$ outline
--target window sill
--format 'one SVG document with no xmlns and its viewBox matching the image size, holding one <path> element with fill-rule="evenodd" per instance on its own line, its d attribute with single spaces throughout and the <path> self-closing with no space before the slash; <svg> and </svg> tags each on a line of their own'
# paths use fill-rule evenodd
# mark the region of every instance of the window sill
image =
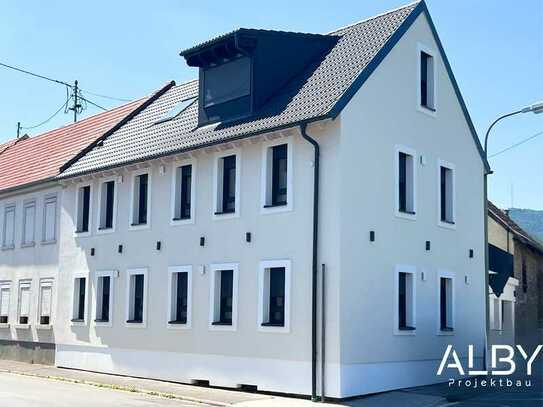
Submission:
<svg viewBox="0 0 543 407">
<path fill-rule="evenodd" d="M 99 231 L 103 232 L 106 231 L 112 231 L 115 229 L 112 227 L 99 227 L 98 230 Z"/>
<path fill-rule="evenodd" d="M 52 325 L 50 324 L 44 325 L 38 324 L 37 326 L 36 324 L 36 329 L 39 330 L 52 330 Z"/>
<path fill-rule="evenodd" d="M 95 323 L 108 324 L 110 323 L 110 321 L 105 319 L 95 319 L 94 321 Z"/>
<path fill-rule="evenodd" d="M 415 327 L 405 326 L 403 327 L 399 327 L 398 330 L 401 331 L 405 331 L 409 332 L 411 331 L 415 331 L 416 329 Z"/>
<path fill-rule="evenodd" d="M 440 328 L 438 332 L 438 335 L 441 336 L 450 336 L 455 334 L 453 333 L 455 333 L 453 328 L 449 328 L 447 327 L 445 328 Z"/>
<path fill-rule="evenodd" d="M 84 323 L 86 321 L 83 319 L 71 319 L 70 323 L 71 321 L 71 323 L 80 324 Z"/>
<path fill-rule="evenodd" d="M 126 323 L 129 324 L 143 324 L 143 320 L 127 320 Z"/>
<path fill-rule="evenodd" d="M 30 329 L 30 324 L 17 324 L 16 326 L 15 324 L 15 329 L 20 330 L 26 330 Z"/>
<path fill-rule="evenodd" d="M 171 219 L 173 220 L 172 221 L 176 222 L 189 221 L 191 220 L 191 217 L 175 217 Z"/>
<path fill-rule="evenodd" d="M 456 223 L 452 221 L 445 221 L 440 219 L 439 222 L 439 226 L 443 228 L 452 230 L 456 229 Z"/>
<path fill-rule="evenodd" d="M 399 215 L 400 214 L 409 215 L 411 216 L 416 215 L 416 212 L 412 211 L 402 210 L 398 210 Z"/>
<path fill-rule="evenodd" d="M 417 110 L 422 113 L 434 118 L 435 118 L 437 114 L 437 109 L 422 105 L 419 103 L 417 106 Z"/>
<path fill-rule="evenodd" d="M 261 326 L 264 327 L 271 327 L 280 328 L 284 328 L 284 323 L 276 323 L 264 322 L 266 323 L 261 323 Z"/>
<path fill-rule="evenodd" d="M 266 209 L 271 208 L 284 207 L 288 205 L 287 202 L 283 202 L 285 203 L 279 203 L 273 204 L 265 205 L 262 207 Z"/>
<path fill-rule="evenodd" d="M 129 226 L 134 227 L 139 227 L 148 226 L 148 225 L 147 221 L 146 223 L 131 223 L 131 225 Z"/>
<path fill-rule="evenodd" d="M 228 210 L 226 211 L 220 211 L 214 212 L 214 215 L 218 216 L 225 215 L 234 214 L 237 212 L 234 210 Z"/>
<path fill-rule="evenodd" d="M 6 329 L 10 327 L 10 323 L 0 323 L 0 329 Z"/>
<path fill-rule="evenodd" d="M 30 248 L 35 247 L 35 242 L 26 242 L 21 244 L 21 248 Z"/>
<path fill-rule="evenodd" d="M 187 323 L 187 321 L 178 321 L 174 320 L 172 321 L 168 321 L 168 324 L 173 325 L 186 325 Z"/>
<path fill-rule="evenodd" d="M 420 106 L 421 108 L 435 113 L 436 111 L 436 109 L 428 106 L 427 105 L 423 105 L 421 104 Z"/>
<path fill-rule="evenodd" d="M 232 326 L 232 322 L 225 322 L 219 321 L 215 321 L 214 323 L 213 321 L 211 325 L 216 326 Z"/>
<path fill-rule="evenodd" d="M 57 243 L 57 241 L 55 240 L 50 240 L 48 241 L 41 241 L 41 244 L 42 246 L 47 245 L 53 245 Z"/>
<path fill-rule="evenodd" d="M 14 245 L 11 245 L 7 246 L 2 246 L 2 250 L 4 251 L 13 250 L 15 249 L 15 246 Z"/>
<path fill-rule="evenodd" d="M 89 232 L 89 230 L 76 230 L 75 233 L 77 235 L 81 235 L 88 234 Z"/>
</svg>

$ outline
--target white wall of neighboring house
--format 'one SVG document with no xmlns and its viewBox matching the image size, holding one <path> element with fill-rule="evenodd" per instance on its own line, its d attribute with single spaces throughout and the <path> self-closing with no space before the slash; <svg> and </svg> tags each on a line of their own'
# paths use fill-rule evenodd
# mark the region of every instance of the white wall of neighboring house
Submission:
<svg viewBox="0 0 543 407">
<path fill-rule="evenodd" d="M 462 358 L 467 358 L 468 343 L 476 346 L 476 363 L 480 363 L 484 350 L 485 320 L 484 260 L 483 165 L 425 17 L 421 14 L 347 106 L 341 116 L 340 171 L 341 175 L 340 218 L 341 282 L 340 287 L 341 397 L 448 380 L 435 375 L 446 345 L 452 344 Z M 408 219 L 395 215 L 395 150 L 398 144 L 416 151 L 416 215 Z M 394 331 L 396 310 L 395 271 L 397 266 L 415 268 L 416 331 L 405 336 Z M 421 46 L 433 53 L 436 64 L 436 112 L 428 114 L 420 110 L 417 99 L 419 50 Z M 455 188 L 456 225 L 452 228 L 439 224 L 439 190 L 438 163 L 441 159 L 456 166 Z M 454 276 L 454 331 L 446 334 L 439 332 L 439 299 L 438 278 L 443 272 Z M 375 242 L 369 242 L 369 232 L 375 230 Z M 469 249 L 474 249 L 474 258 L 469 258 Z M 426 241 L 430 241 L 430 251 L 426 251 Z"/>
<path fill-rule="evenodd" d="M 56 326 L 57 364 L 61 366 L 180 381 L 205 380 L 216 386 L 258 385 L 258 389 L 307 394 L 311 392 L 311 295 L 313 148 L 295 130 L 290 136 L 279 139 L 244 142 L 241 147 L 220 152 L 240 154 L 240 216 L 223 219 L 213 215 L 215 153 L 202 152 L 193 157 L 195 183 L 194 222 L 171 226 L 171 197 L 173 165 L 153 162 L 150 167 L 152 203 L 149 228 L 129 231 L 129 220 L 132 171 L 122 172 L 122 182 L 118 184 L 115 233 L 96 234 L 99 178 L 90 180 L 93 186 L 91 234 L 85 237 L 74 236 L 77 184 L 68 183 L 63 190 L 63 212 L 61 230 L 62 250 L 60 255 L 61 279 L 59 286 L 59 306 Z M 308 132 L 319 140 L 322 149 L 321 242 L 320 260 L 329 266 L 328 291 L 327 361 L 329 370 L 327 386 L 332 395 L 339 392 L 338 286 L 339 282 L 339 166 L 338 162 L 339 122 L 309 127 Z M 270 260 L 290 260 L 290 324 L 287 332 L 265 331 L 258 324 L 259 278 L 260 262 Z M 292 210 L 274 213 L 263 213 L 261 199 L 263 149 L 278 141 L 288 142 L 292 158 Z M 213 264 L 236 263 L 239 268 L 236 330 L 218 330 L 210 326 L 210 288 Z M 192 315 L 190 329 L 172 329 L 167 326 L 169 266 L 192 266 Z M 147 322 L 141 329 L 126 325 L 127 269 L 146 268 L 148 277 Z M 96 326 L 92 316 L 96 302 L 95 273 L 115 269 L 120 275 L 114 279 L 112 326 Z M 87 321 L 83 324 L 71 324 L 73 277 L 81 274 L 90 276 Z M 252 232 L 252 241 L 248 244 L 245 239 L 246 232 Z M 200 237 L 205 237 L 205 247 L 200 247 Z M 161 251 L 156 250 L 156 241 L 161 241 Z M 123 254 L 118 253 L 119 244 L 123 244 Z M 95 256 L 90 256 L 91 248 L 95 248 Z"/>
<path fill-rule="evenodd" d="M 0 247 L 0 286 L 9 284 L 10 288 L 8 324 L 0 324 L 0 339 L 8 341 L 52 343 L 56 340 L 51 326 L 40 326 L 40 283 L 44 281 L 52 281 L 51 321 L 55 321 L 56 296 L 58 277 L 58 256 L 59 246 L 58 241 L 61 192 L 59 186 L 49 185 L 44 187 L 33 190 L 29 188 L 8 196 L 4 195 L 0 197 L 0 246 L 5 242 L 4 237 L 6 233 L 5 209 L 15 204 L 15 237 L 13 247 Z M 30 281 L 30 309 L 28 325 L 20 325 L 18 320 L 20 304 L 19 287 L 22 281 Z M 23 212 L 24 204 L 35 202 L 35 220 L 33 229 L 34 233 L 33 243 L 23 244 L 23 231 L 24 227 Z M 44 233 L 45 223 L 45 211 L 44 206 L 47 200 L 50 204 L 52 197 L 56 197 L 56 212 L 54 217 L 55 227 L 55 239 L 46 241 Z M 49 211 L 49 217 L 53 211 Z"/>
</svg>

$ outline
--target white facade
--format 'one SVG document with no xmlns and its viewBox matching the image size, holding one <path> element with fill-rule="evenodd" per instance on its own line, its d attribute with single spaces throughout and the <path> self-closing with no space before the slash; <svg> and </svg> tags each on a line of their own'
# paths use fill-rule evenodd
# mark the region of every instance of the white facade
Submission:
<svg viewBox="0 0 543 407">
<path fill-rule="evenodd" d="M 295 127 L 286 132 L 275 133 L 178 156 L 63 181 L 61 193 L 60 241 L 43 261 L 32 258 L 10 259 L 11 264 L 36 264 L 24 272 L 34 280 L 54 275 L 57 306 L 53 323 L 57 366 L 187 382 L 203 380 L 217 386 L 257 385 L 258 390 L 306 394 L 311 393 L 311 305 L 313 174 L 313 149 Z M 435 375 L 446 345 L 453 344 L 461 357 L 467 358 L 468 343 L 476 346 L 476 364 L 481 364 L 485 327 L 483 176 L 484 167 L 424 14 L 420 15 L 335 120 L 309 125 L 307 131 L 321 146 L 319 237 L 318 263 L 326 266 L 326 334 L 325 395 L 340 398 L 448 380 Z M 269 147 L 288 143 L 287 206 L 268 207 Z M 285 268 L 285 320 L 283 326 L 264 326 L 268 271 L 276 266 Z M 235 206 L 233 213 L 221 214 L 224 192 L 220 188 L 221 159 L 236 154 Z M 177 167 L 192 164 L 190 217 L 177 217 L 176 186 Z M 188 304 L 185 324 L 173 324 L 174 273 L 188 273 Z M 222 270 L 232 270 L 231 325 L 216 324 Z M 419 88 L 420 50 L 432 57 L 431 108 L 422 107 Z M 398 206 L 398 152 L 408 154 L 407 209 Z M 406 316 L 398 315 L 400 278 L 405 279 Z M 109 210 L 103 200 L 104 182 L 114 182 L 114 197 Z M 88 223 L 83 218 L 84 186 L 89 186 Z M 104 311 L 104 276 L 110 280 L 108 313 Z M 448 168 L 445 199 L 441 196 L 441 167 Z M 112 226 L 104 229 L 104 212 L 113 209 Z M 446 313 L 440 310 L 440 293 L 446 292 Z M 149 198 L 144 202 L 138 198 L 144 183 Z M 1 279 L 19 280 L 2 269 Z M 145 223 L 140 216 L 140 205 L 147 207 Z M 143 300 L 141 316 L 133 304 Z M 19 212 L 27 196 L 19 196 Z M 403 317 L 407 329 L 398 329 Z"/>
</svg>

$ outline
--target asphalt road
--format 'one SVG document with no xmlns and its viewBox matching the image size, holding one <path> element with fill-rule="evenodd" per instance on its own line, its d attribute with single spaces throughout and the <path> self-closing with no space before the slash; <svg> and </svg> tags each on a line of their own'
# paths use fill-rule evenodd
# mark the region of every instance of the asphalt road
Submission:
<svg viewBox="0 0 543 407">
<path fill-rule="evenodd" d="M 180 400 L 174 400 L 137 393 L 113 390 L 86 385 L 4 373 L 0 373 L 0 406 L 13 407 L 94 407 L 98 406 L 103 407 L 183 407 L 206 406 L 200 403 L 193 403 Z"/>
</svg>

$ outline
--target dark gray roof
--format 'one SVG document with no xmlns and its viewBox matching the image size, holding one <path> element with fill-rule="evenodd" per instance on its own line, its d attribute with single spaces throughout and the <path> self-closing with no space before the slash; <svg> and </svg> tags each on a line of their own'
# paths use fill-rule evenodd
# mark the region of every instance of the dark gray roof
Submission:
<svg viewBox="0 0 543 407">
<path fill-rule="evenodd" d="M 253 117 L 238 122 L 197 128 L 197 101 L 172 120 L 156 124 L 165 113 L 183 99 L 197 96 L 198 84 L 197 80 L 177 86 L 173 86 L 142 112 L 123 127 L 105 138 L 100 146 L 95 146 L 64 170 L 60 177 L 75 176 L 163 156 L 292 126 L 301 123 L 336 117 L 341 110 L 415 19 L 426 7 L 423 2 L 417 2 L 352 25 L 329 34 L 338 36 L 338 42 L 324 58 L 292 80 Z"/>
</svg>

